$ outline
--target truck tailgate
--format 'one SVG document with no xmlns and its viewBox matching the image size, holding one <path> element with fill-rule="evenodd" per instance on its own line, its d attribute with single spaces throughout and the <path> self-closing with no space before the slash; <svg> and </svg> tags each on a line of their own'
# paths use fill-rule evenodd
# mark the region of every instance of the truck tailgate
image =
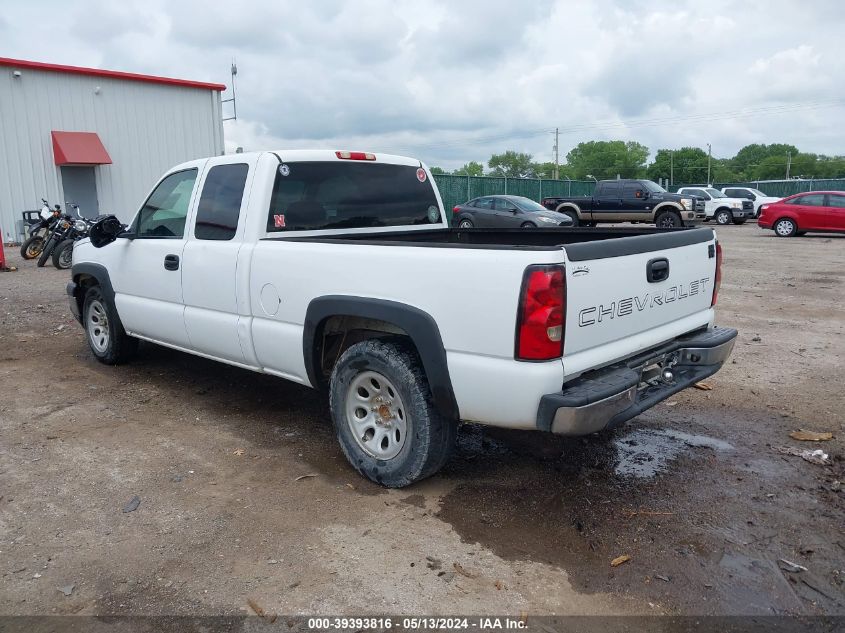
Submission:
<svg viewBox="0 0 845 633">
<path fill-rule="evenodd" d="M 711 304 L 715 280 L 716 262 L 715 234 L 712 229 L 700 228 L 644 236 L 628 237 L 566 246 L 567 299 L 564 356 L 564 371 L 568 379 L 587 369 L 605 365 L 711 323 L 713 312 Z"/>
</svg>

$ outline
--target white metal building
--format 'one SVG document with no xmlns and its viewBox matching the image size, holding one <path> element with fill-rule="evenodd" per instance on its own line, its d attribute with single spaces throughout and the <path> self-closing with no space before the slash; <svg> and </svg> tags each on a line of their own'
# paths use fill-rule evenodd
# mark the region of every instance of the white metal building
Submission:
<svg viewBox="0 0 845 633">
<path fill-rule="evenodd" d="M 0 58 L 0 228 L 4 242 L 20 239 L 22 232 L 22 211 L 40 208 L 43 197 L 53 204 L 77 203 L 84 215 L 91 217 L 101 213 L 113 213 L 126 222 L 133 216 L 160 175 L 171 166 L 191 159 L 224 154 L 221 95 L 225 85 L 111 71 Z"/>
</svg>

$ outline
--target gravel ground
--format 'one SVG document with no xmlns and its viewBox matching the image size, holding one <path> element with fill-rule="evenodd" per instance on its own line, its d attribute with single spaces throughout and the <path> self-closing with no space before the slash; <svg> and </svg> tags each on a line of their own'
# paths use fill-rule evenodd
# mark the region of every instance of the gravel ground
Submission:
<svg viewBox="0 0 845 633">
<path fill-rule="evenodd" d="M 20 270 L 0 275 L 0 614 L 251 614 L 250 601 L 268 613 L 663 614 L 845 614 L 845 493 L 842 489 L 845 385 L 845 235 L 781 240 L 753 225 L 718 228 L 725 251 L 725 270 L 717 322 L 741 330 L 732 361 L 708 382 L 712 391 L 689 389 L 612 433 L 576 440 L 463 426 L 456 455 L 440 475 L 408 489 L 387 491 L 362 480 L 348 467 L 333 437 L 324 395 L 299 386 L 144 343 L 133 364 L 108 368 L 93 360 L 63 295 L 68 273 L 23 262 L 7 247 L 7 258 Z M 777 451 L 779 447 L 823 449 L 833 462 L 825 467 Z M 798 442 L 788 436 L 794 430 L 833 431 L 832 442 Z M 609 563 L 622 554 L 631 559 L 615 568 Z"/>
</svg>

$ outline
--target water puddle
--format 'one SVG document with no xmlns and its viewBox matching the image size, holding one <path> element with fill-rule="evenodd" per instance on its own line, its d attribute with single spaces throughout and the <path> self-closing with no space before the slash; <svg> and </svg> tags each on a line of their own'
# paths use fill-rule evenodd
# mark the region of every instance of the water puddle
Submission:
<svg viewBox="0 0 845 633">
<path fill-rule="evenodd" d="M 665 471 L 670 463 L 690 448 L 707 448 L 717 451 L 733 451 L 733 446 L 727 442 L 706 436 L 691 434 L 671 429 L 654 430 L 648 429 L 637 429 L 619 438 L 614 441 L 618 459 L 613 472 L 619 477 L 649 478 Z"/>
</svg>

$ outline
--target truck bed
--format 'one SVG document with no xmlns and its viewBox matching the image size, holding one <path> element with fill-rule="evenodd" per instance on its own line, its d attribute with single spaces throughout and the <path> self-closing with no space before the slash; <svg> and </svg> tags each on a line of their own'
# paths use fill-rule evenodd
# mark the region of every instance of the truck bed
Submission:
<svg viewBox="0 0 845 633">
<path fill-rule="evenodd" d="M 653 227 L 620 227 L 607 229 L 583 228 L 487 229 L 483 228 L 463 229 L 456 228 L 392 232 L 388 233 L 348 233 L 329 236 L 287 236 L 264 238 L 271 241 L 289 241 L 346 244 L 352 243 L 389 246 L 393 245 L 429 247 L 551 251 L 565 248 L 569 261 L 581 261 L 628 255 L 706 242 L 713 239 L 713 231 L 709 228 L 660 229 Z"/>
</svg>

